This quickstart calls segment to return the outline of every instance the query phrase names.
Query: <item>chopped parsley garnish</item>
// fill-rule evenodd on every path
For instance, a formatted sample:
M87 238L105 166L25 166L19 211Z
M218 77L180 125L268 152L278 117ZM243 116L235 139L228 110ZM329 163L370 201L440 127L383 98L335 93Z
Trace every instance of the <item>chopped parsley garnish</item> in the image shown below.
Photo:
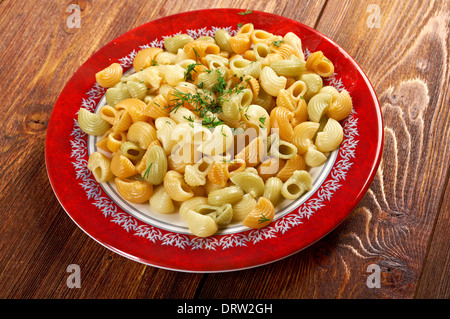
M242 15L247 15L252 13L252 10L247 10L244 12L240 12L237 14Z
M271 220L269 219L265 216L265 215L261 213L261 217L258 221L259 225L260 224Z
M278 41L273 41L272 44L273 45L277 47L280 47L281 44L285 42L282 40L276 40Z
M191 105L193 107L192 111L201 119L203 126L210 127L215 127L224 123L214 115L222 112L222 105L229 99L231 95L241 93L245 87L241 84L236 83L233 87L228 87L228 83L219 69L212 70L206 70L202 72L218 72L217 82L210 90L204 89L203 82L198 83L197 86L201 89L197 93L185 92L175 89L172 95L172 104L170 112L175 112L186 103ZM185 74L186 79L191 79L192 72L196 72L194 67L200 63L193 63L187 67L187 70ZM215 94L216 98L213 97Z
M150 164L145 171L143 175L143 178L148 178L149 176L150 169L153 163L153 162L151 163Z
M264 125L266 120L266 117L264 116L262 116L259 118L259 122L262 124L258 126L262 127L260 128L264 128L262 125Z
M188 65L184 74L184 77L186 81L193 81L192 76L192 72L193 72L197 73L196 69L195 71L196 66L201 65L200 63L193 63L189 65Z

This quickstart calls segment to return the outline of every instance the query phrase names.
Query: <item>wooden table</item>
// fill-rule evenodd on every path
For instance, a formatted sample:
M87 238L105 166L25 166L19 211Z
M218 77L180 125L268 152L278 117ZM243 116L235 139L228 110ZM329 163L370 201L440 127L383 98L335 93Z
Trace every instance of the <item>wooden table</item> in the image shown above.
M184 298L188 299L241 298L299 299L304 298L377 298L450 298L450 292L450 186L449 181L450 167L449 56L450 2L445 0L429 1L348 0L192 1L175 0L159 1L73 1L82 8L80 28L69 28L67 22L69 1L39 1L38 6L26 1L0 0L0 86L2 95L0 149L0 298L50 298L54 299L101 298ZM57 97L68 80L89 56L111 40L131 29L154 19L188 10L232 7L270 12L297 20L320 31L335 41L354 57L372 81L382 106L385 134L384 155L373 183L361 202L344 223L316 244L290 257L268 265L236 272L211 274L199 274L168 271L137 263L110 251L97 243L76 226L61 207L53 192L46 173L44 154L46 127ZM76 264L81 266L81 288L67 288L68 264ZM379 265L381 272L381 288L368 288L369 264Z

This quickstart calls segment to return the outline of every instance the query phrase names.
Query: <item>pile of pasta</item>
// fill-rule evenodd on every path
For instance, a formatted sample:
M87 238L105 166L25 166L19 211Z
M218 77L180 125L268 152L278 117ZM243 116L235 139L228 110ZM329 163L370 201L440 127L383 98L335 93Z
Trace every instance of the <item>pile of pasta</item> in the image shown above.
M311 168L324 164L330 153L338 148L343 139L343 129L340 123L352 111L352 99L347 91L324 85L323 78L333 75L335 65L320 51L314 52L305 59L300 38L291 32L281 36L259 29L250 23L243 25L234 36L222 29L216 31L214 36L205 36L194 39L186 33L164 38L164 48L152 47L140 50L133 60L133 71L125 75L120 64L114 63L96 74L96 82L105 89L106 104L95 113L82 108L78 112L78 125L87 134L99 136L95 151L89 157L88 168L99 183L114 182L118 192L125 200L139 204L148 203L153 211L163 214L179 213L193 235L203 237L211 236L231 223L240 223L254 229L265 227L274 220L277 205L284 200L296 200L312 188Z

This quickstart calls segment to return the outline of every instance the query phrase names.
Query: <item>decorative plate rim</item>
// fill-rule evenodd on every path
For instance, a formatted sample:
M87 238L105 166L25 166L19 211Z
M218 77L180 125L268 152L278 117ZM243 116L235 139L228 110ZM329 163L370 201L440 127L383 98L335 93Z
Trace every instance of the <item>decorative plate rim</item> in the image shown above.
M299 207L262 229L245 231L234 234L221 234L206 238L201 238L172 232L160 229L154 226L137 221L135 217L117 208L113 200L106 196L100 186L91 175L86 166L87 162L86 157L87 150L86 135L79 129L76 119L76 112L72 114L73 126L70 134L71 158L74 172L79 185L85 192L86 199L106 218L113 223L117 224L129 234L147 239L150 243L176 247L184 251L188 248L192 251L205 250L209 251L228 250L232 248L247 247L250 243L254 245L273 238L279 233L283 235L290 230L303 224L302 219L306 217L309 220L315 212L325 206L331 199L334 193L343 185L338 182L345 181L348 171L353 165L352 159L356 161L355 150L358 145L358 111L353 111L351 115L343 122L345 138L340 148L335 162L329 175L312 195ZM264 262L237 268L199 270L185 269L168 265L160 265L145 261L98 239L77 222L59 197L55 185L56 181L51 172L48 150L50 146L50 140L46 138L46 162L47 170L52 187L61 205L74 222L91 237L108 248L136 261L161 268L180 271L197 272L207 272L230 271L258 266L284 258L308 246L303 247L281 257ZM374 176L381 158L383 135L381 113L379 103L372 85L365 74L359 66L342 48L322 34L296 21L290 20L304 28L309 29L318 36L327 40L336 47L345 52L362 77L372 96L376 110L379 133L375 159L366 181L354 205L362 198ZM81 106L94 111L103 96L105 90L94 83L88 91L83 94ZM201 14L207 12L218 12L229 11L240 12L239 9L207 9L181 13L155 20L129 31L116 39L132 34L136 30L163 19L176 18L176 16ZM204 35L209 35L217 29L224 27L207 26L195 29L186 29L186 32L195 38ZM129 48L130 52L116 60L125 68L129 68L136 53L137 48ZM139 50L149 46L162 46L164 36L157 36L154 40L139 46ZM327 81L339 89L345 88L336 74ZM343 218L324 234L310 243L314 243L340 224L351 211ZM252 12L258 15L276 15L256 11ZM229 25L228 31L233 34L237 31ZM173 33L165 36L171 36L178 33ZM113 44L114 40L104 47ZM65 93L66 87L61 94ZM287 20L291 19L280 17Z

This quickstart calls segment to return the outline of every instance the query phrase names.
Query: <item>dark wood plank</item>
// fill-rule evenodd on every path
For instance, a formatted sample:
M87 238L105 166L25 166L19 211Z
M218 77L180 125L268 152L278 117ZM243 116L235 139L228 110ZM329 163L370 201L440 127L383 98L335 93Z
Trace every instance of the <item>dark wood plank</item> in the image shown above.
M435 226L432 239L429 246L426 260L423 267L422 275L419 281L415 298L426 299L446 299L450 298L450 285L449 281L450 275L450 244L448 239L448 235L450 232L450 184L447 176L447 187L443 196L443 200Z

